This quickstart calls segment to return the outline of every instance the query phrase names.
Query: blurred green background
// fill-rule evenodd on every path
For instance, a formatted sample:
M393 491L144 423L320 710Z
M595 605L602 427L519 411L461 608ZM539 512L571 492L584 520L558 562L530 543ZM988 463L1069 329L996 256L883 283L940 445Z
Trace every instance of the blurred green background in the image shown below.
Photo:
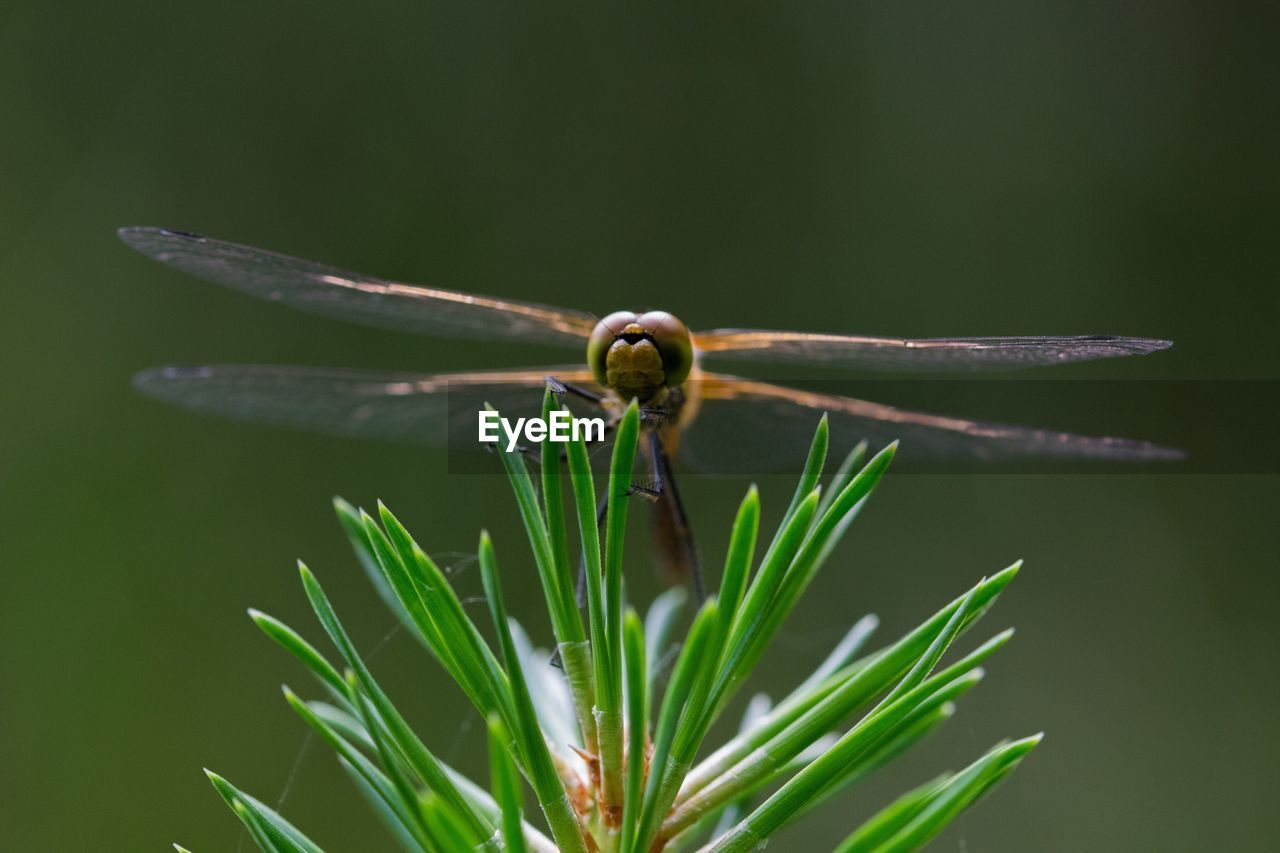
M250 604L309 626L292 560L306 557L367 649L392 627L352 559L328 506L332 493L366 504L383 497L435 553L468 551L485 525L506 556L509 605L546 639L514 505L498 480L446 475L444 453L360 444L202 419L135 397L130 374L163 362L252 361L444 370L552 362L562 353L386 334L290 312L182 276L126 250L113 236L120 224L187 228L387 276L604 312L632 304L673 309L693 327L732 325L909 335L1122 333L1175 338L1174 350L1131 364L1087 365L1058 375L1272 380L1280 376L1276 240L1279 215L1276 8L1250 3L726 4L625 11L584 4L7 2L0 10L0 684L0 850L240 849L248 843L199 770L208 765L272 803L332 850L390 849L328 752L311 745L276 688L307 679L243 617ZM1048 740L1007 785L934 844L937 850L1268 850L1277 836L1276 511L1275 477L1139 476L890 476L765 662L757 686L784 691L866 610L881 614L883 639L902 631L979 577L1023 556L1028 568L986 622L1019 634L939 738L774 843L782 851L822 850L903 788L965 761L1001 737L1047 730ZM485 741L459 693L403 634L382 646L375 667L444 757L479 770ZM743 481L685 478L706 562L716 566ZM654 594L643 548L633 548L630 579L637 598ZM777 518L792 481L765 478L767 522Z

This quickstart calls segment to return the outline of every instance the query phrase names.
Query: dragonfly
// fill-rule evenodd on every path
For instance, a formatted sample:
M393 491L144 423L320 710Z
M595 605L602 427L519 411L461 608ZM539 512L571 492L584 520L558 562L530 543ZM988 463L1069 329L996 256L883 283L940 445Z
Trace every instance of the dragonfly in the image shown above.
M732 416L738 435L798 427L809 432L820 413L836 426L873 441L899 439L916 453L988 459L1030 456L1138 460L1177 458L1180 452L1144 441L1084 435L926 413L840 395L814 392L711 370L704 366L733 361L878 371L992 371L1148 354L1171 346L1168 340L1121 336L960 337L919 339L728 328L694 332L670 312L621 310L599 317L587 312L394 281L183 231L131 226L117 232L127 245L151 258L199 278L315 314L401 332L558 346L579 352L577 362L541 367L444 373L393 372L277 365L170 365L138 373L134 385L145 394L185 408L256 422L346 436L440 444L451 435L476 435L477 411L487 404L499 409L540 406L543 387L604 413L612 426L633 398L642 409L642 441L651 481L632 490L653 502L654 533L669 571L679 578L691 575L700 594L701 574L688 516L676 486L671 457L689 455L688 445L712 411ZM709 437L702 446L721 449L735 443L722 435Z

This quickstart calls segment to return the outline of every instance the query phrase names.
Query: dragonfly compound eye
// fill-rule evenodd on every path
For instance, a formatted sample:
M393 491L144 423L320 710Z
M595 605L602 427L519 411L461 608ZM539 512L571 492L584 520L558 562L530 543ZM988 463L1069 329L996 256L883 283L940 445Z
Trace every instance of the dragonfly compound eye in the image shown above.
M662 311L651 311L640 316L637 321L648 333L660 353L665 373L665 385L670 386L678 386L687 379L693 364L693 351L690 332L685 324L673 315Z
M599 321L588 338L587 353L587 361L596 381L605 386L609 385L606 373L606 359L609 349L626 327L637 320L636 314L629 311L619 311L608 315Z

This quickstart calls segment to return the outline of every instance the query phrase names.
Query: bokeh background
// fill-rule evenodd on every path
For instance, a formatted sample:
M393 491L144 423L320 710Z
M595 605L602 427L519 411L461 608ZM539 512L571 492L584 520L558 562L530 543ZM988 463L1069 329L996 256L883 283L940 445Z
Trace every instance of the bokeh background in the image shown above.
M273 803L332 850L390 849L329 753L312 744L277 692L281 681L308 688L306 676L243 617L249 605L310 625L292 561L304 556L322 578L382 677L444 757L479 770L485 740L460 695L407 636L396 636L331 518L329 496L388 501L437 555L468 551L485 525L506 556L509 603L546 638L514 506L497 480L448 475L443 453L291 434L195 417L134 396L130 374L163 362L256 361L440 370L542 363L563 353L387 334L301 315L191 280L128 251L113 236L117 225L152 224L191 229L388 276L605 312L629 305L668 307L695 327L734 325L926 336L1114 332L1175 338L1174 350L1135 363L1080 366L1065 377L1277 379L1277 17L1264 3L733 3L623 11L584 4L10 2L0 7L0 785L0 850L240 849L248 843L199 770L208 765ZM823 850L903 788L965 761L1001 737L1047 730L1047 741L1000 791L934 844L939 851L1268 850L1280 830L1276 805L1277 479L1263 476L1174 476L1137 472L1104 476L891 475L767 658L757 685L782 692L863 612L877 611L888 639L981 576L1023 556L1028 567L985 624L1019 633L938 739L775 842L782 851ZM708 564L716 565L743 481L725 477L684 482ZM641 546L628 564L635 597L655 591ZM792 483L763 478L768 522L777 518ZM460 584L478 591L478 578L460 565Z

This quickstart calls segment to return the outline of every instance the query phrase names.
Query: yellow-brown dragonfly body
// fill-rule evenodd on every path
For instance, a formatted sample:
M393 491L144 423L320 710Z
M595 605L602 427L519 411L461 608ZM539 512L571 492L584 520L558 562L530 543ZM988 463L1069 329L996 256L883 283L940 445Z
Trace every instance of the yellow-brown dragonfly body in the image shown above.
M552 378L565 390L603 407L615 416L632 397L655 416L647 419L654 479L671 478L663 466L702 408L735 405L735 423L744 431L791 421L810 433L818 412L828 413L834 429L874 439L902 438L911 452L998 458L1024 456L1130 459L1178 458L1180 452L1142 441L1089 436L922 413L843 396L816 393L709 371L702 362L735 359L868 370L931 371L1007 369L1150 353L1171 345L1159 339L1100 336L915 339L732 329L691 333L674 315L661 311L618 311L601 319L584 312L384 280L237 244L160 228L125 228L119 232L125 243L146 255L201 278L314 313L396 330L448 336L516 340L566 346L586 353L586 364L528 369L437 374L397 373L285 366L225 365L156 368L139 374L135 383L143 392L181 406L248 420L352 436L428 442L442 442L451 427L450 409L475 412L485 401L537 403L541 396L530 394ZM786 418L797 412L814 412L813 419Z
M587 364L446 374L398 373L284 366L232 365L165 367L142 372L135 381L141 391L179 405L245 419L346 435L438 443L445 394L486 396L541 387L548 376L591 389L606 399L638 397L643 406L678 389L687 401L681 422L668 428L688 428L697 404L748 403L742 414L762 423L781 406L829 413L835 422L846 417L858 431L912 433L922 453L940 441L942 452L981 456L1040 455L1145 459L1169 457L1177 452L1140 441L1085 436L913 412L853 398L804 391L706 370L703 361L736 359L867 370L936 371L1008 369L1150 353L1170 346L1159 339L1101 336L916 339L733 329L691 333L672 314L618 312L599 319L588 313L437 288L392 282L270 252L178 231L155 228L125 228L119 234L126 243L146 255L201 278L314 313L396 330L446 336L516 340L566 346L587 354Z

